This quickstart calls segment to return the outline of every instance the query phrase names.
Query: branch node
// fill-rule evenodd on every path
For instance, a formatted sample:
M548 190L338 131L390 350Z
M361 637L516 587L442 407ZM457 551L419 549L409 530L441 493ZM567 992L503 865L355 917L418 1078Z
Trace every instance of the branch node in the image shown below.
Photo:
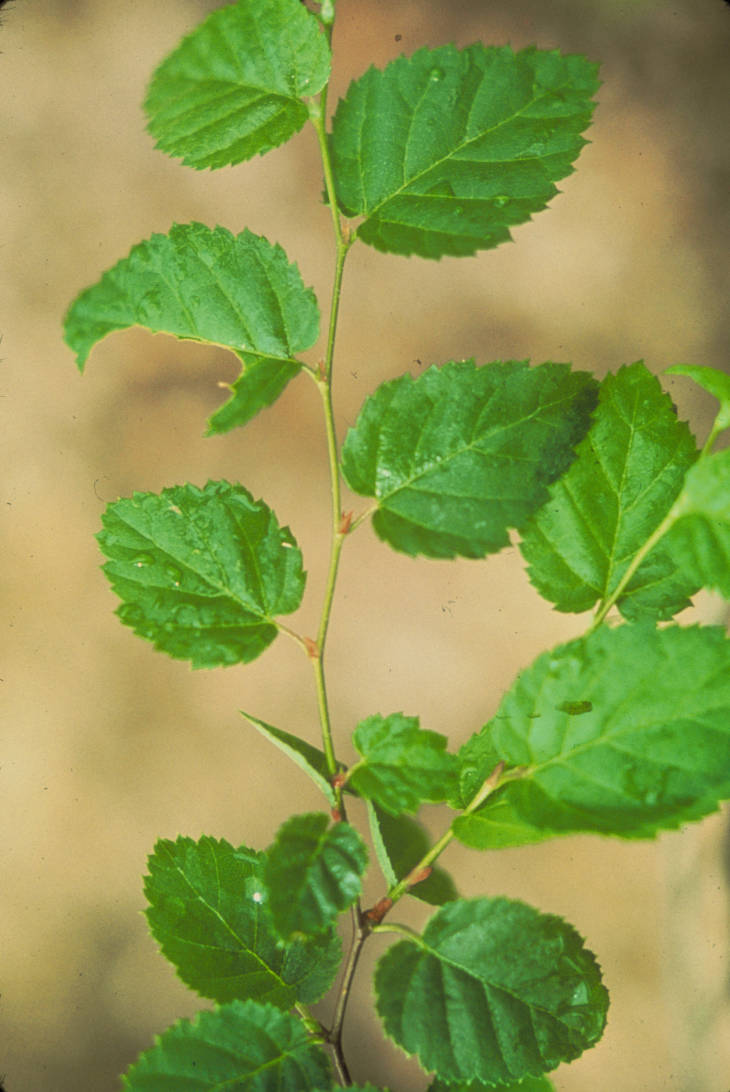
M342 512L340 523L338 529L338 533L343 536L349 533L354 515L353 511Z
M363 922L369 925L375 925L380 924L393 905L392 900L388 897L383 897L371 908L363 912L362 917Z
M314 640L305 636L303 640L308 657L312 660L318 660L320 656L320 651L318 643Z
M407 888L411 888L424 881L432 874L432 866L429 865L413 870L406 879Z

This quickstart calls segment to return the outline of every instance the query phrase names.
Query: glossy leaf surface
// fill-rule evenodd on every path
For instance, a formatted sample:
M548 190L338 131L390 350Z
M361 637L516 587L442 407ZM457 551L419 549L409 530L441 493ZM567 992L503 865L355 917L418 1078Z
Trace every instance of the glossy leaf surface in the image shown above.
M644 838L715 811L719 801L730 796L730 642L720 627L670 627L660 630L635 624L614 629L601 628L586 638L560 646L542 655L522 673L505 696L495 717L462 748L462 799L468 804L497 762L503 759L511 767L524 767L523 775L497 789L476 812L455 819L452 830L463 843L478 848L518 845L570 832L590 832ZM590 702L590 710L573 713L564 711L566 701Z
M417 1055L422 1067L447 1083L479 1081L488 1084L502 1084L550 1071L563 1061L571 1061L600 1039L605 1023L608 1000L595 959L573 927L553 915L544 915L522 903L501 898L450 902L431 918L422 936L397 942L380 960L375 973L376 1004L387 1034L408 1053Z
M354 428L349 431L343 448L342 469L350 487L357 493L377 499L378 509L372 520L377 534L394 548L408 554L440 558L459 556L480 558L509 544L508 528L519 528L547 498L547 485L565 472L573 457L573 448L588 430L597 384L587 373L571 373L568 365L550 363L529 369L526 362L497 362L477 367L472 360L430 368L415 380L406 375L383 384L364 404Z
M531 48L515 53L508 47L486 47L478 43L460 51L451 44L394 60L382 71L372 68L351 84L333 119L332 148L339 205L346 215L365 217L356 230L359 238L383 251L434 258L446 255L469 255L511 239L509 228L527 221L558 193L554 182L573 172L572 164L585 142L580 134L589 125L597 86L596 66L580 55L564 56Z
M319 312L313 292L304 286L298 269L279 246L246 230L236 236L221 226L211 229L200 223L174 225L166 236L158 234L132 248L128 256L102 275L96 284L82 292L71 306L65 320L65 339L77 355L77 364L82 371L93 345L112 332L136 326L190 340L220 345L233 351L244 366L240 378L233 384L233 396L210 419L210 433L222 432L244 423L275 400L301 366L291 357L315 343L319 329Z
M145 879L145 894L150 905L146 911L150 929L166 958L175 966L181 979L200 994L217 1002L253 999L287 1010L298 1001L309 1003L319 1000L330 987L342 956L340 939L331 933L314 940L282 943L273 926L267 905L268 899L263 881L264 855L243 847L236 849L227 842L204 836L198 841L180 836L175 842L160 839L148 861L149 874Z
M104 573L123 603L116 612L123 623L174 658L189 659L194 667L224 666L254 660L277 636L274 617L294 611L300 605L305 581L301 555L288 528L279 525L273 512L241 486L223 482L209 482L201 489L190 484L164 489L160 494L137 493L107 506L98 540L105 557Z
M361 879L367 864L367 850L358 832L346 822L331 824L328 816L323 813L310 813L292 817L280 827L275 840L268 853L264 876L269 895L269 905L276 928L284 938L299 933L311 936L328 929L342 912L352 905L361 892Z
M330 50L316 20L298 0L243 0L214 12L180 43L155 72L144 104L151 134L157 139L157 148L195 168L216 168L233 165L283 144L307 122L309 112L303 98L317 94L330 76Z
M301 1021L271 1005L234 1001L211 1011L200 1011L192 1021L181 1020L158 1037L154 1046L142 1054L123 1079L124 1092L218 1092L223 1088L260 1092L306 1092L331 1087L328 1059L322 1048L310 1039Z
M397 713L386 716L376 714L360 722L353 735L353 741L362 758L350 770L348 780L358 795L371 800L393 815L417 811L423 802L441 802L449 795L457 770L457 758L446 751L448 741L444 735L420 728L418 718Z
M524 528L520 548L528 563L530 579L540 593L562 611L585 611L611 596L633 558L668 513L697 454L695 442L686 424L678 421L668 396L641 362L606 377L601 385L600 398L591 429L577 448L575 459L564 476L550 486L550 498ZM699 582L680 573L661 542L638 568L617 605L629 619L644 615L666 619L690 604L689 596L699 588Z

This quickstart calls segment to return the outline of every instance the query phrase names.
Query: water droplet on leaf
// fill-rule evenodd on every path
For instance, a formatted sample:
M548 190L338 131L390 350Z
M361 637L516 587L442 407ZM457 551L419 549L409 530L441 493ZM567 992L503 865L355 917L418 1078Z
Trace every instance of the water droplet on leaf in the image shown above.
M443 69L439 67L435 67L430 70L429 74L429 78L431 82L439 82L443 80L445 76L445 73Z
M144 553L136 556L133 561L134 566L138 568L147 567L154 564L154 556Z
M506 206L509 202L509 196L501 195L494 198L494 205L500 208Z
M182 578L182 571L173 565L165 565L165 572L176 587L178 587Z

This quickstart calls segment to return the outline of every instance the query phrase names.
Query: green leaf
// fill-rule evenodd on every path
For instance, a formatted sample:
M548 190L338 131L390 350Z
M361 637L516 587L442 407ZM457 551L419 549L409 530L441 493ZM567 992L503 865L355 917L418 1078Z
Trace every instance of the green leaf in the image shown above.
M348 781L361 797L372 800L395 817L404 812L416 812L423 802L435 803L445 800L449 794L457 767L457 758L446 751L448 740L439 733L420 729L418 718L397 713L386 716L376 714L360 722L353 735L354 745L363 757L349 770Z
M242 0L213 13L179 44L154 73L144 105L150 131L162 151L197 169L231 166L281 145L302 128L309 116L304 99L321 91L330 75L330 50L315 18L296 0Z
M720 401L720 407L715 424L718 430L730 427L730 374L709 367L685 364L678 364L665 369L665 374L679 375L691 378L696 383Z
M269 851L264 876L269 895L269 905L275 925L281 935L287 937L294 934L315 935L329 928L340 914L355 902L361 891L361 879L367 864L367 849L357 831L346 822L331 823L325 813L310 813L292 817L281 826Z
M381 1088L379 1085L377 1088L369 1083L362 1085L359 1084L355 1085L349 1085L347 1086L350 1092L390 1092L390 1089ZM319 1092L331 1092L330 1088L319 1090Z
M265 855L243 847L235 849L228 842L204 836L197 842L190 838L157 841L154 854L148 858L149 875L145 879L145 894L150 904L146 912L150 929L166 958L175 966L180 978L199 994L219 1002L250 999L270 1003L286 1011L298 1001L309 1003L319 1000L330 987L341 958L341 942L333 932L316 939L283 944L272 925L263 878Z
M336 804L336 797L329 776L324 752L297 736L270 725L247 713L242 712L243 716L268 739L302 769L325 795L332 806Z
M236 236L221 226L211 229L200 223L173 225L168 235L157 234L137 245L94 285L81 293L68 311L65 321L65 340L77 355L77 364L82 371L94 344L113 332L137 325L184 339L220 345L233 351L243 365L243 372L233 386L233 397L211 417L209 432L223 432L252 418L259 410L271 404L302 366L291 356L314 345L319 333L319 310L312 290L304 287L297 265L289 262L282 248L246 230Z
M695 442L686 424L678 421L669 397L663 393L657 380L640 361L606 377L601 385L599 402L591 429L576 450L576 457L564 476L550 486L550 499L533 517L524 530L520 548L529 565L528 573L537 590L561 611L586 611L611 596L635 555L666 516L681 489L685 474L698 455ZM678 572L663 543L642 562L617 604L629 619L645 616L667 619L690 603L688 596L698 590L699 581Z
M446 255L469 255L511 239L509 228L527 221L559 192L553 183L573 172L572 165L586 141L579 135L590 123L593 106L591 99L598 87L597 67L581 56L527 49L515 54L510 47L485 47L478 43L459 51L451 44L394 60L382 71L372 68L350 86L334 117L331 141L338 201L345 215L365 217L357 229L357 237L383 251L434 258Z
M407 816L394 817L368 800L368 812L374 847L389 889L410 873L423 858L431 846L427 832L417 820ZM439 906L458 897L458 892L450 875L438 866L434 866L430 876L408 889L408 894L429 904Z
M560 1062L573 1060L598 1041L604 1029L608 1000L595 959L572 927L554 915L545 915L520 902L502 898L452 901L434 914L422 935L398 942L379 961L375 975L376 1004L387 1034L409 1054L416 1054L423 1068L448 1083L480 1081L486 1084L508 1083L553 1070Z
M398 551L438 558L465 557L480 558L509 544L508 527L520 527L547 498L547 485L568 469L575 445L587 431L598 385L588 373L571 373L569 365L548 363L530 369L525 361L496 362L477 367L472 360L430 368L415 380L407 375L385 383L365 402L354 428L349 431L343 447L342 470L352 490L377 500L379 508L372 521L377 534Z
M671 557L681 566L687 580L694 579L703 586L719 591L726 599L730 599L730 448L698 460L687 474L682 493L674 508L677 521L670 529L664 540Z
M720 800L730 796L730 643L720 627L670 627L660 630L636 625L597 629L593 634L545 653L521 673L492 720L462 748L462 798L467 805L497 762L503 759L509 767L523 767L522 776L502 784L477 811L454 819L453 831L461 842L479 849L522 844L572 832L612 834L628 838L648 837L714 811ZM591 701L591 710L575 716L561 708L566 700Z
M213 1011L199 1012L192 1021L182 1020L173 1025L157 1038L154 1046L142 1054L123 1078L124 1092L217 1092L224 1088L252 1092L306 1092L331 1086L329 1061L321 1047L310 1039L304 1025L294 1017L272 1006L250 1001L234 1001Z
M173 658L190 659L193 668L223 666L254 660L278 635L274 617L295 611L301 602L305 580L300 552L288 527L280 527L273 512L261 501L255 501L244 487L226 482L209 482L201 489L191 484L164 489L160 494L138 493L108 505L102 518L103 530L96 536L108 560L103 569L122 604L116 611L121 621Z
M429 1086L428 1092L555 1092L553 1083L545 1076L538 1077L528 1077L521 1081L510 1082L509 1084L487 1085L480 1082L475 1082L452 1084L448 1084L438 1079Z

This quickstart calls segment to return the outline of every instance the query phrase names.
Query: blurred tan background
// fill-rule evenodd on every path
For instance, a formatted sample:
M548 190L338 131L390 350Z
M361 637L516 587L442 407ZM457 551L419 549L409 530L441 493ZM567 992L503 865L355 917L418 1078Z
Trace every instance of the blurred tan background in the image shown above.
M238 370L229 355L131 330L97 347L82 381L61 338L61 318L72 297L149 233L193 219L256 231L282 244L326 309L332 260L328 214L319 203L320 174L313 134L306 130L282 149L233 170L197 173L161 156L145 133L140 105L151 68L216 4L207 0L15 0L0 27L0 329L2 436L2 732L0 742L0 1067L8 1092L113 1092L120 1072L172 1021L201 1007L155 950L142 917L141 873L156 837L206 833L263 848L290 810L320 808L315 790L244 723L239 708L316 741L316 710L308 665L295 646L282 640L250 667L203 673L166 659L119 624L93 539L105 502L137 490L220 477L239 479L295 530L309 571L308 596L294 626L314 631L326 565L328 501L319 405L306 379L292 385L276 408L227 438L203 439L204 423ZM356 247L346 272L336 397L342 434L367 393L387 377L452 358L566 360L601 373L642 356L654 371L680 361L727 366L728 145L730 7L721 0L339 0L333 101L365 67L427 44L483 42L583 51L602 64L600 101L587 148L550 209L514 233L516 243L469 260L411 261ZM464 894L505 893L569 918L599 956L614 1003L600 1046L554 1076L559 1092L729 1092L727 818L719 815L694 828L634 846L577 837L530 849L481 855L452 846L444 860ZM329 669L332 711L342 740L367 713L405 710L459 742L488 719L521 664L585 627L585 619L557 615L531 591L514 550L482 563L417 562L394 555L364 527L347 545L331 634ZM361 972L346 1035L354 1075L404 1092L426 1088L424 1075L383 1042L369 1009L369 971L380 941L374 940ZM676 379L668 389L702 434L711 406ZM702 597L694 616L724 622L724 606ZM427 823L440 833L446 817L433 808Z

